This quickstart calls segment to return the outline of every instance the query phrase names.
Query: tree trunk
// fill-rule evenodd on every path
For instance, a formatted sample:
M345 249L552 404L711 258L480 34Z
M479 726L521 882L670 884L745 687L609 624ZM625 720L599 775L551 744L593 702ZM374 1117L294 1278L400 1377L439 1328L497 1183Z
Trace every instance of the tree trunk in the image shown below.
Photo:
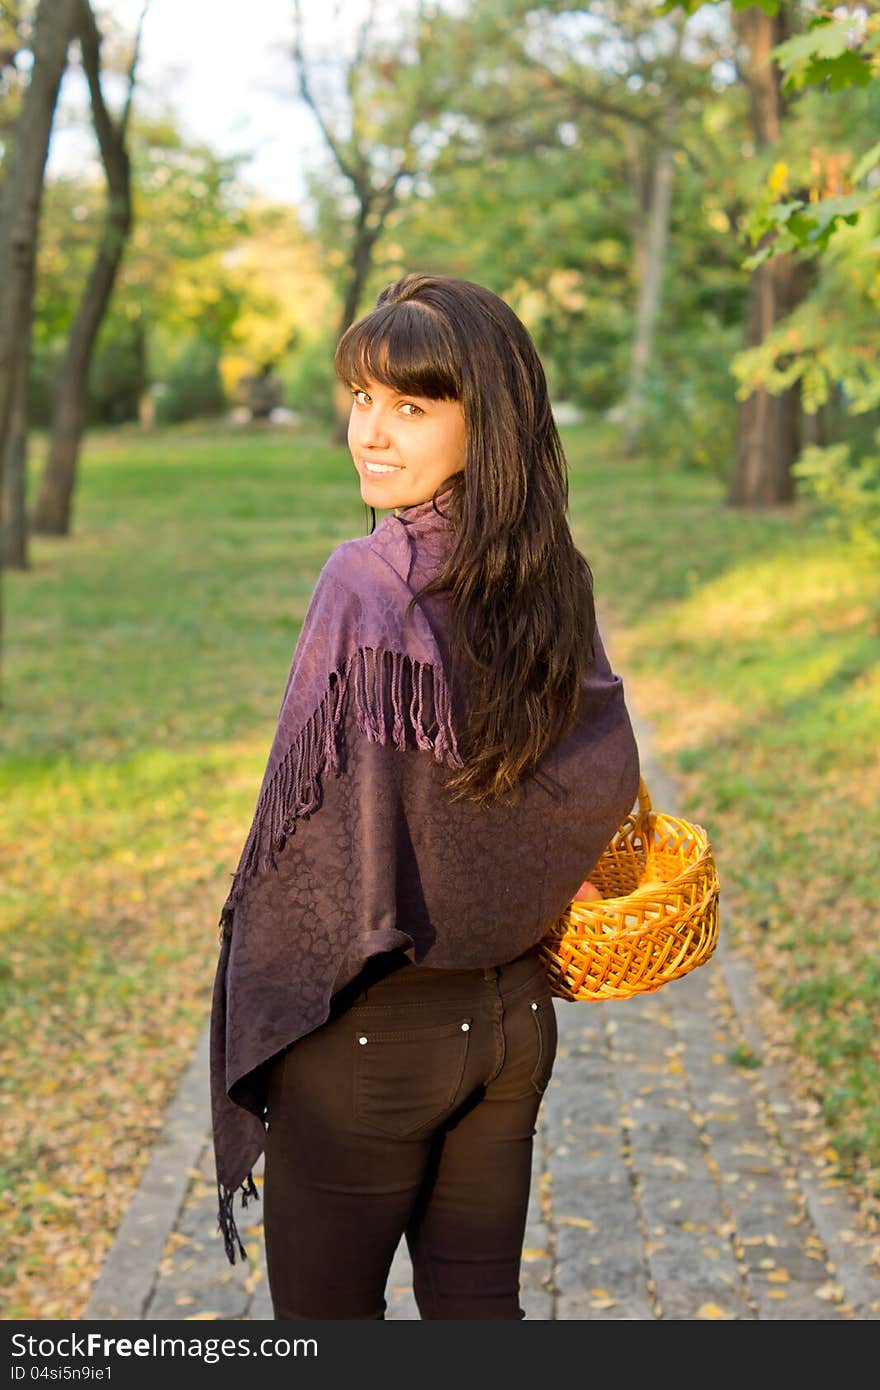
M371 231L366 224L371 207L362 204L352 250L350 273L338 331L338 339L355 320L370 267L374 245L384 225L386 213L377 227ZM341 389L341 384L335 383L334 388L334 410L335 416L332 441L337 444L346 444L351 401L347 390Z
M28 422L27 413L30 355L31 325L27 322L16 371L12 407L2 463L2 497L0 501L0 564L10 569L25 570L29 568L26 507Z
M759 507L790 502L795 494L791 468L800 451L800 387L798 382L777 396L759 388L739 406L735 465L727 502L733 505ZM779 68L769 57L770 48L790 37L789 7L783 6L773 17L756 8L734 12L734 24L747 52L743 74L750 93L753 132L756 148L764 148L777 142L786 110ZM808 268L788 255L770 258L754 270L749 289L745 346L759 345L776 324L802 301L810 278Z
M128 103L118 127L104 105L100 80L100 38L89 4L83 4L84 24L81 39L84 65L89 83L93 120L108 183L108 201L103 234L87 283L75 316L55 387L49 451L31 521L34 533L69 535L79 453L86 422L88 377L95 342L109 303L132 224L130 163L125 144L126 123L133 85L137 46L129 75Z
M0 466L5 472L11 420L21 368L22 344L26 340L32 313L34 271L45 168L54 114L71 38L76 30L80 0L40 0L34 19L31 78L22 100L11 143L0 195ZM2 598L2 548L0 544L0 654L2 650L3 603ZM15 467L23 467L21 445L10 454Z
M95 341L109 303L130 225L130 209L111 200L107 232L92 269L71 330L55 387L49 450L31 520L31 528L37 534L69 535L79 453L86 422L88 377Z
M639 279L635 338L624 411L623 453L631 457L637 450L641 439L647 381L653 354L656 323L659 311L668 239L674 168L674 153L672 145L664 141L658 148L651 185L651 199L647 231L641 259L643 273ZM672 123L667 118L666 127Z
M80 0L40 0L35 19L32 76L24 95L0 195L0 443L5 444L17 374L16 368L24 326L30 317L32 306L33 278L44 173L53 118L61 80L66 66L68 46L76 28Z

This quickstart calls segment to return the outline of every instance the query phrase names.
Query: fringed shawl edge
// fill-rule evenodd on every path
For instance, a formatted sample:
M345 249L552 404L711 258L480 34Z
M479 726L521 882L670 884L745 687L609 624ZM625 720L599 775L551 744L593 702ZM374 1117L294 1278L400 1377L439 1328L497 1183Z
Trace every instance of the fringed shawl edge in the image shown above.
M393 746L405 751L409 729L419 749L433 754L434 760L459 768L463 764L453 726L450 691L442 667L389 649L359 647L339 669L329 672L326 691L310 718L295 736L258 799L253 820L219 923L221 942L231 938L235 909L250 878L260 870L277 869L277 858L300 818L307 818L320 806L322 781L328 771L338 774L346 701L353 693L357 728L371 743L387 744L389 726ZM236 1264L236 1249L243 1260L247 1258L233 1215L234 1193L240 1190L242 1208L259 1196L251 1170L240 1185L231 1189L218 1181L218 1224L230 1264ZM427 727L425 717L425 680L430 681L433 732ZM413 692L406 707L404 688ZM366 656L369 651L375 655L372 664ZM385 664L391 667L385 680Z

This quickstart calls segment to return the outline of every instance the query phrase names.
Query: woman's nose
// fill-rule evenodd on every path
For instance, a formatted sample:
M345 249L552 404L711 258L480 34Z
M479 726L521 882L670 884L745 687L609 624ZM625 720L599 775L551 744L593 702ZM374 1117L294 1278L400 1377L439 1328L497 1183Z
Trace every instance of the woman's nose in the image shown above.
M388 436L387 424L380 412L371 410L367 416L361 418L360 438L364 446L381 448L387 446Z

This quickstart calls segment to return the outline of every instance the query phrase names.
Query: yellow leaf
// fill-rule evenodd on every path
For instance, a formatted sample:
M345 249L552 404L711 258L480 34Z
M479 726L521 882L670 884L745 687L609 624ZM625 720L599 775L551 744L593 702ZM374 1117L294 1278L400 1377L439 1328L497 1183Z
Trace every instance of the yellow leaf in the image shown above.
M609 1298L610 1296L606 1290L599 1288L591 1288L589 1291L592 1298L605 1299Z
M707 1303L700 1306L697 1311L697 1317L701 1319L723 1319L727 1316L725 1312L719 1305L711 1303Z
M683 1173L687 1172L686 1164L681 1160L673 1156L656 1155L652 1157L652 1162L655 1166L666 1167L670 1168L675 1171Z
M768 1281L776 1283L789 1283L790 1277L788 1271L782 1268L777 1268L767 1274Z
M828 1301L839 1302L843 1297L843 1289L841 1285L829 1282L824 1285L814 1290L815 1296L821 1299Z
M774 195L778 195L784 188L786 183L788 172L788 165L783 161L777 161L774 165L769 177L768 182L769 189Z

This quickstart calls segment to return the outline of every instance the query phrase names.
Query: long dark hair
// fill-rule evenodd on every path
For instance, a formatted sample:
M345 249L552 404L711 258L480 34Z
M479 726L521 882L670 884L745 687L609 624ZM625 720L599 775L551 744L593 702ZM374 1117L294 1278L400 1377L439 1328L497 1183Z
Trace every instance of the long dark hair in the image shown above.
M465 796L480 804L506 796L576 722L585 671L594 658L592 639L595 621L592 572L586 558L576 549L567 519L569 470L553 417L543 367L529 333L512 309L494 293L475 283L450 276L411 272L383 289L374 308L346 329L335 350L335 374L346 383L371 378L405 394L462 402L467 449L464 470L439 483L432 502L452 483L445 508L456 533L456 545L438 575L415 594L410 606L429 593L449 591L455 616L451 687L466 692L467 728L456 734L464 763L446 782L455 799Z

